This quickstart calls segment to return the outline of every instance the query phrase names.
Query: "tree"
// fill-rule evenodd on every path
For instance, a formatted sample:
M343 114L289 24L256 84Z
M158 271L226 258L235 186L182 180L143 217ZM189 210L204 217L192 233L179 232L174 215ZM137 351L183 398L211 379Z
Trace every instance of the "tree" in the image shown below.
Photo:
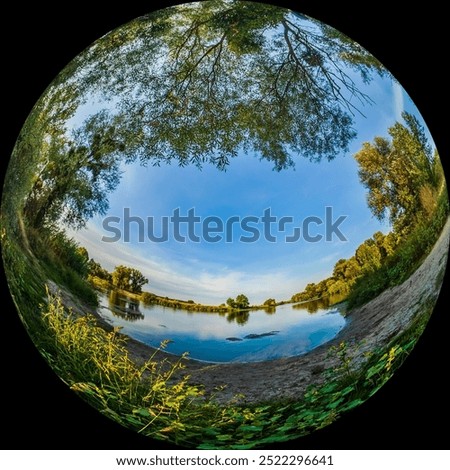
M293 166L296 155L314 160L331 159L348 148L349 141L356 135L352 126L353 114L370 102L370 98L360 91L348 70L358 73L363 82L370 82L373 73L384 73L382 65L361 47L333 29L288 10L264 4L235 1L216 0L175 6L140 18L108 34L74 60L58 77L38 103L18 141L15 154L30 165L30 152L35 173L29 178L29 170L20 165L30 185L24 208L27 221L36 228L62 221L75 228L82 227L94 214L104 214L108 207L108 196L120 181L119 165L139 160L143 165L176 162L180 165L194 164L200 167L207 163L224 170L239 151L253 153L272 162L276 170ZM97 102L99 111L89 116L72 132L67 124L87 101Z
M381 263L382 257L380 251L378 247L372 238L362 243L356 250L355 257L357 261L361 268L361 272L368 272L377 270L381 267Z
M427 199L425 192L429 193L428 198L435 199L440 181L438 166L439 157L432 150L426 136L424 128L413 115L403 112L404 124L398 122L388 129L389 138L376 137L372 143L364 143L363 147L355 156L359 166L359 178L368 190L368 205L372 212L380 221L388 217L394 228L398 233L407 232L425 213L429 213L426 204Z
M352 257L348 259L346 265L344 273L344 278L347 282L350 281L354 281L361 273L361 268L355 256L352 256Z
M31 225L35 227L54 223L63 217L66 224L76 228L84 226L87 219L97 213L104 214L108 207L107 194L116 188L120 180L118 152L123 146L114 130L114 121L103 112L97 114L93 117L86 120L82 128L77 131L73 140L69 139L62 133L49 136L47 141L41 150L42 163L38 164L39 171L35 174L33 184L25 203L24 214Z
M231 298L231 297L227 299L226 304L230 307L234 309L245 309L249 307L249 301L247 297L243 294L239 294L236 298L236 299Z
M82 246L79 246L77 250L77 252L85 261L87 264L89 261L89 254L86 248Z
M236 307L240 309L244 309L249 307L249 299L244 294L240 294L236 297L235 304L236 302Z
M399 240L398 236L394 232L390 232L386 235L379 231L378 230L372 237L376 244L380 252L381 257L382 261L389 256L393 254Z
M352 114L371 100L360 91L347 71L350 67L360 73L364 81L369 81L373 71L382 72L382 66L363 49L334 30L278 7L237 1L213 1L174 7L170 12L158 12L134 26L139 42L122 32L118 41L128 41L115 61L111 56L110 63L113 85L101 88L105 96L124 97L122 110L128 117L126 125L142 138L141 159L157 163L175 161L182 165L212 163L223 170L240 149L254 152L271 161L277 170L293 165L292 154L301 155L314 160L331 159L348 148L348 143L355 135L352 125ZM153 43L144 32L150 29L155 36L155 23L160 27ZM96 52L103 50L97 48L90 52L90 60L96 63ZM136 99L128 100L131 93ZM142 59L136 62L136 54Z
M276 305L276 300L272 298L268 298L270 299L265 300L263 305L270 307L275 307Z
M346 259L339 259L336 263L333 270L333 277L337 279L344 280L346 277L346 272L348 260Z
M89 275L95 277L105 280L109 282L112 282L112 275L97 262L92 258L91 258L88 263Z
M235 300L233 298L229 297L226 301L226 304L231 308L235 308Z
M116 266L112 274L112 281L114 286L120 289L123 289L133 293L142 293L142 286L148 283L148 279L144 277L142 273L138 270L134 268L127 267L123 265L118 265L120 266Z

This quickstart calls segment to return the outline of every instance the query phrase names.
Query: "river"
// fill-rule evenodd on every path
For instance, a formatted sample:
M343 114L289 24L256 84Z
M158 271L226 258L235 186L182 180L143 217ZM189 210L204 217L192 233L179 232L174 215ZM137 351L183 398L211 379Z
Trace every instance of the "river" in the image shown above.
M178 355L188 353L190 358L210 362L255 362L302 355L335 337L345 324L345 319L337 307L327 307L316 302L297 304L284 304L273 309L225 314L206 312L194 312L155 305L145 305L111 292L99 294L99 314L112 325L122 327L121 332L152 347L157 347L165 340L169 340L165 350L170 353Z

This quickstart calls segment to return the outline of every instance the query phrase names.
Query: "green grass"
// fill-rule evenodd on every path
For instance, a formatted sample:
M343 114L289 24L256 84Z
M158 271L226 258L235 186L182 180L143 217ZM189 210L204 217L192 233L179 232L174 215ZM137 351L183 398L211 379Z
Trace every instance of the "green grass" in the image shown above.
M45 297L45 277L37 262L32 256L28 255L24 248L13 238L8 238L4 232L2 235L2 256L9 287L22 320L30 333L32 335L34 330L39 331L41 327L39 313L38 305Z
M39 257L38 264L45 278L50 279L60 285L65 287L79 299L85 303L95 306L97 305L97 296L94 289L87 279L87 266L83 266L83 261L77 253L78 245L73 241L60 232L52 233L37 233L29 229L27 234L33 253L39 253Z
M190 411L197 409L190 405L202 396L201 390L188 384L186 376L174 380L174 374L182 368L181 360L171 365L167 361L157 362L154 355L141 366L137 366L128 356L125 337L119 334L117 328L109 333L97 326L94 317L78 317L66 311L59 298L49 294L48 302L43 308L43 321L48 333L47 337L42 336L38 346L52 367L58 374L72 389L105 415L126 426L152 437L167 439L171 436L177 440L177 432L184 430L185 422L191 420Z
M352 370L346 342L329 351L340 359L338 366L327 372L327 380L322 386L310 388L302 399L295 402L275 402L245 406L231 400L226 406L219 406L212 398L205 398L201 388L191 385L180 361L173 364L164 361L160 362L153 356L145 364L138 366L130 359L126 346L126 338L116 331L108 332L97 326L93 317L77 317L66 311L58 298L52 295L44 306L42 320L48 334L41 335L38 347L56 372L75 392L104 414L123 425L149 437L170 441L180 445L205 449L242 449L263 447L271 443L294 439L324 427L336 420L340 414L362 403L376 392L390 377L411 351L427 322L433 306L428 304L409 329L390 343L387 347L370 353L364 366L358 370Z

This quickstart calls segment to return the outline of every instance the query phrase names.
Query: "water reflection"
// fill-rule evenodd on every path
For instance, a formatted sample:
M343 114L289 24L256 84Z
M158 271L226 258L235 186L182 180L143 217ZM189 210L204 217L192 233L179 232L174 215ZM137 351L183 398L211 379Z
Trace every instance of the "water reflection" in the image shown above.
M153 347L159 347L162 341L170 340L166 351L178 355L188 352L191 358L215 362L253 362L293 356L303 354L332 339L345 326L345 319L336 308L320 308L326 301L298 304L285 304L274 307L232 312L191 311L154 304L148 305L115 291L100 294L100 314L114 326L121 327L123 333Z
M244 325L248 322L250 314L250 312L248 311L232 311L226 315L227 321L231 323L231 322L235 322L240 325Z
M274 306L265 306L263 310L266 314L271 315L275 313L276 313L276 307Z
M343 296L335 295L309 301L293 304L292 308L296 310L305 310L312 315L320 310L327 309L343 301L346 298Z
M113 315L124 319L128 321L133 321L142 320L145 318L140 309L140 304L139 300L133 299L129 297L122 295L118 291L114 290L110 290L108 294L108 306L109 310L113 313Z
M256 311L263 312L268 315L273 315L277 313L277 307L272 305L262 307L257 309L239 310L222 310L214 311L209 309L199 310L190 310L182 308L180 304L175 303L168 308L175 310L180 310L189 317L193 317L200 313L225 317L228 323L235 323L242 326L248 323L251 314ZM108 298L108 308L114 315L132 322L144 319L144 315L141 311L140 306L140 302L138 299L129 297L116 290L111 290L107 292ZM322 310L325 310L343 301L345 297L336 295L299 303L291 304L292 309L297 310L305 310L310 314L314 314ZM142 303L144 310L159 305L159 304L148 299Z

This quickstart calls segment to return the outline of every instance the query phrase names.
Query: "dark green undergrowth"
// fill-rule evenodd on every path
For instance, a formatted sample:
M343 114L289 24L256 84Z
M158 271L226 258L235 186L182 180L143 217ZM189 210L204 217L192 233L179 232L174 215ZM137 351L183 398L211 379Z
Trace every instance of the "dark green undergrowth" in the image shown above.
M74 296L83 302L93 306L97 306L97 296L93 287L88 281L88 270L87 261L79 252L79 246L73 239L69 238L61 231L38 233L30 229L28 233L30 244L34 253L39 253L39 264L46 278L51 279L59 285L66 287Z
M39 306L45 296L45 276L42 270L33 256L27 253L26 249L13 238L9 237L3 231L2 236L2 255L4 267L7 277L9 287L20 316L25 325L32 336L42 328L40 317Z

